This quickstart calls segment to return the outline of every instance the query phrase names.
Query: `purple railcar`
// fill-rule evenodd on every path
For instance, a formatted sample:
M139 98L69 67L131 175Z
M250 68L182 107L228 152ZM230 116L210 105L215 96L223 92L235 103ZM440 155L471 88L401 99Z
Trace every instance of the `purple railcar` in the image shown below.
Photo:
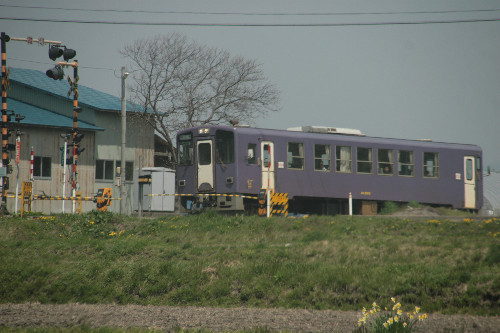
M332 214L345 213L347 200L350 193L354 201L355 213L363 212L366 207L375 207L385 201L407 202L414 201L427 204L449 206L460 209L479 210L483 204L482 161L482 149L476 145L434 142L427 140L414 140L368 137L357 131L343 131L339 129L324 127L303 127L292 130L280 130L206 125L182 130L177 135L178 156L177 181L177 193L183 195L195 194L195 196L181 196L181 203L186 208L200 200L204 200L203 206L211 206L221 210L254 212L258 206L257 200L245 196L258 196L260 189L269 189L278 193L287 193L290 200L289 211L297 213ZM220 194L201 197L197 194Z

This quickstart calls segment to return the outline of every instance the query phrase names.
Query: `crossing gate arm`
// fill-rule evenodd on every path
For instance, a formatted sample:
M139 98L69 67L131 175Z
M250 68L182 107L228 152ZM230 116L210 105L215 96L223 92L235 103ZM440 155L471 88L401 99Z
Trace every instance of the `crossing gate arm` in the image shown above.
M187 197L205 197L209 196L224 197L238 197L257 200L259 198L255 196L240 195L236 194L149 194L146 196L166 196Z

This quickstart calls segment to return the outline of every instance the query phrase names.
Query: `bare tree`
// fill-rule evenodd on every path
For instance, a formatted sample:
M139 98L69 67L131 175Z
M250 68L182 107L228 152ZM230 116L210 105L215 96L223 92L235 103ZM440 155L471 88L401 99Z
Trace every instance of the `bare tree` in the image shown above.
M209 47L190 41L183 35L175 33L164 36L138 40L122 49L120 53L131 61L131 70L134 83L130 88L132 100L143 108L140 113L167 142L167 149L173 157L173 165L177 163L174 144L176 132L180 129L205 124L228 124L232 120L253 124L254 120L265 115L269 111L278 111L279 92L263 75L262 66L254 60L247 60L242 57L231 57L228 52Z

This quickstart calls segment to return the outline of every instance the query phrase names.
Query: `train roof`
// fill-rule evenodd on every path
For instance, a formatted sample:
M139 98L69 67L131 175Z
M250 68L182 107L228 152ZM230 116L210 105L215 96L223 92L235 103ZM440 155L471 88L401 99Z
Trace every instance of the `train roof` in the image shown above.
M473 144L443 142L433 141L429 139L405 139L367 136L357 130L343 129L337 132L333 131L329 132L325 131L320 132L308 131L312 126L306 126L306 131L300 131L298 127L286 130L259 128L247 126L204 125L194 127L179 131L180 134L194 129L209 128L232 131L239 134L263 136L288 137L293 137L297 139L314 139L319 141L324 140L335 140L341 142L360 144L366 144L368 143L380 145L406 145L414 147L431 148L439 149L440 148L482 151L480 146Z

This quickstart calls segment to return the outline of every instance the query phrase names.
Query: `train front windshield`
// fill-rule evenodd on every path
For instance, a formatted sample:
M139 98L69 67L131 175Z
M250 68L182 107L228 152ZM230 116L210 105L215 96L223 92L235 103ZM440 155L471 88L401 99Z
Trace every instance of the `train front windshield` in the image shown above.
M186 133L178 136L177 143L178 141L178 164L181 165L191 165L193 162L193 137L192 133Z

